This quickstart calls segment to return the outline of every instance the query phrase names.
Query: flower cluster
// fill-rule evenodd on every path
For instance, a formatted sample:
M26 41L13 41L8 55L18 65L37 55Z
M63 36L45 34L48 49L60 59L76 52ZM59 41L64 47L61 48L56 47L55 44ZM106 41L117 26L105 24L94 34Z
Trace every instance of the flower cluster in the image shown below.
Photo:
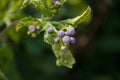
M75 33L75 29L71 26L67 27L67 28L56 31L56 33L55 30L53 27L49 27L47 31L49 31L47 32L51 34L54 33L55 31L56 35L58 36L54 37L54 43L58 43L61 42L67 45L72 44L74 44L76 40L73 36L74 36L76 32ZM68 51L68 47L64 47L66 48L62 48L63 52L63 54L67 53Z
M49 33L53 33L54 32L54 28L53 27L49 27L48 30Z
M31 37L36 37L36 31L40 30L41 28L39 25L35 26L34 25L30 25L28 28L28 30L27 34L33 36Z
M63 30L59 30L58 33L58 37L61 38L64 43L70 44L74 44L75 42L75 38L73 37L75 34L76 33L74 28L72 27L67 27L69 28L65 31Z
M75 38L73 37L75 34L76 33L74 28L70 26L71 27L68 27L66 31L62 30L57 31L57 35L58 35L55 39L54 37L54 42L57 43L61 40L62 40L62 42L69 44L74 44L75 42ZM49 27L48 30L49 34L50 33L56 32L55 31L53 27Z

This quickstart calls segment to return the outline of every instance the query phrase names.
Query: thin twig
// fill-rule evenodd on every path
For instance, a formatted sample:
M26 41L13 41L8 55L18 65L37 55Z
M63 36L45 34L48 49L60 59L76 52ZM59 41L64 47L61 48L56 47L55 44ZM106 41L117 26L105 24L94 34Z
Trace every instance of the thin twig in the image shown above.
M0 40L2 40L9 30L17 25L19 21L14 21L14 22L3 30L0 34Z

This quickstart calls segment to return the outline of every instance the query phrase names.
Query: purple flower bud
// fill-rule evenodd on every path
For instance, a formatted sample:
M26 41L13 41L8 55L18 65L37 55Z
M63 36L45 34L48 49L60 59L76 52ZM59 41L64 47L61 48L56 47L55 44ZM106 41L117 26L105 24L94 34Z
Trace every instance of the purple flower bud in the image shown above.
M68 53L68 49L66 49L62 51L62 54L67 54Z
M58 1L55 1L55 5L61 6L59 5L61 5L60 1L56 0Z
M61 31L58 31L58 36L62 37L66 35L65 34L63 30L59 30Z
M74 28L72 27L68 29L68 33L72 35L76 35L74 34L76 33Z
M60 42L59 41L59 38L55 38L54 41L56 43Z
M70 37L68 36L64 36L62 40L64 43L70 43Z
M30 32L34 32L35 30L35 26L29 26L29 28L28 28Z
M53 27L49 27L48 30L49 33L53 33L54 32L54 28Z
M76 40L75 39L74 37L70 37L70 43L73 44L74 44Z

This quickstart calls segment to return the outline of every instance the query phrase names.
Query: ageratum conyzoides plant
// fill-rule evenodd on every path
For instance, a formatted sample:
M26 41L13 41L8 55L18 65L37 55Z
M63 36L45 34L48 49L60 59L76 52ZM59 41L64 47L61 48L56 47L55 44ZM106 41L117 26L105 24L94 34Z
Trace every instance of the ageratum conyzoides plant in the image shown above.
M40 18L26 17L22 19L21 20L16 27L16 29L17 31L24 27L27 27L28 31L26 33L31 36L34 37L38 37L36 36L40 34L40 32L44 31L44 41L52 46L52 49L55 55L57 60L56 61L56 65L59 66L65 66L69 68L73 68L72 67L75 62L75 60L69 48L69 45L72 44L74 45L76 41L75 37L74 37L76 33L75 28L77 28L79 24L87 20L90 15L91 11L90 7L88 5L88 7L81 15L76 17L72 19L68 19L60 21L51 21L52 17L56 15L61 9L62 6L63 8L63 4L68 0L24 0L23 5L22 3L22 8L26 7L27 5L32 4L42 12L40 13L42 13Z

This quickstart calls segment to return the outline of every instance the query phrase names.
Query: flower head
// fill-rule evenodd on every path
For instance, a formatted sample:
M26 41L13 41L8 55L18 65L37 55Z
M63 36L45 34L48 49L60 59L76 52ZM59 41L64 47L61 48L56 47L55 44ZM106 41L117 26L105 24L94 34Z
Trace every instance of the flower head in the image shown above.
M59 41L59 38L55 38L54 41L56 43L60 42Z
M74 28L72 27L71 26L68 30L68 33L72 35L76 35L74 34L76 33Z
M62 37L65 36L65 32L63 30L59 30L61 31L58 31L58 36Z
M70 43L70 37L68 36L64 36L62 39L63 42L66 43Z
M61 4L59 0L56 0L55 3L56 5L60 6Z
M36 26L29 26L28 28L30 32L34 32L36 28L34 27Z
M76 40L75 39L74 37L70 37L70 43L73 44L74 44Z
M48 30L49 33L53 33L54 32L54 28L53 27L49 27Z

